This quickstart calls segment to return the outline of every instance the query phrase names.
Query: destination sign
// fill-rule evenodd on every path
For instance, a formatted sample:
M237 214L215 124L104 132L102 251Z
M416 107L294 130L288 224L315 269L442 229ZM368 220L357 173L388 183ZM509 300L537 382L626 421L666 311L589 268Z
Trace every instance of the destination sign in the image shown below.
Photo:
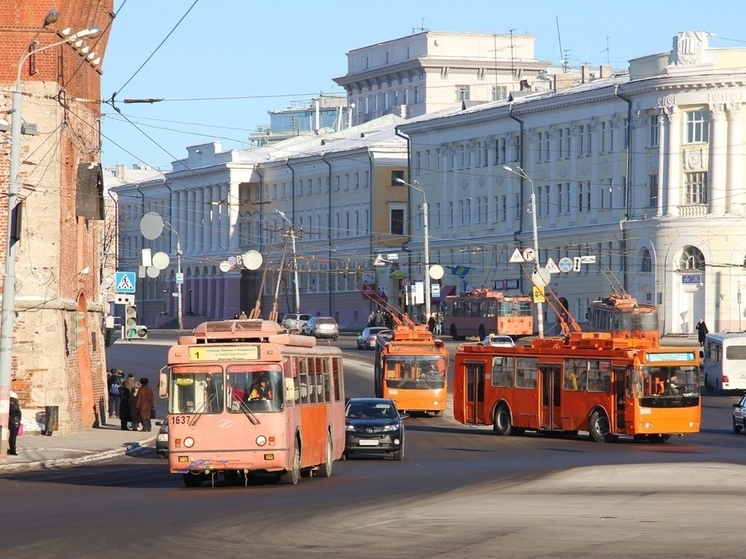
M693 352L664 352L659 353L645 353L645 362L653 362L676 361L694 361L695 357Z
M189 346L189 361L231 361L254 360L259 359L259 349L257 345L223 346L197 345L199 346Z

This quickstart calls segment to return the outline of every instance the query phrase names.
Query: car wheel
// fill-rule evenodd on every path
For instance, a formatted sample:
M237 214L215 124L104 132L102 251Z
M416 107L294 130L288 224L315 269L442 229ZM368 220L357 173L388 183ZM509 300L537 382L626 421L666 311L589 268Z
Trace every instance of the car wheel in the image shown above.
M736 434L740 433L741 429L742 431L742 426L738 425L736 422L735 418L733 418L733 432Z

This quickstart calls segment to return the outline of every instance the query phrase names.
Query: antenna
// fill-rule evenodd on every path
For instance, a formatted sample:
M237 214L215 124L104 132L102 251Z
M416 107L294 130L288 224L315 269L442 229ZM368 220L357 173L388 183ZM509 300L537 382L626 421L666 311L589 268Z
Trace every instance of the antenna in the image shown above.
M607 65L610 65L610 50L609 41L610 37L608 35L606 38L606 49L602 50L601 53L606 53L607 57Z
M558 17L556 15L556 23L560 55L560 61L562 65L563 72L564 74L567 70L566 60L564 58L564 52L562 46L560 30Z
M510 30L509 28L510 35L510 39L511 61L511 74L514 78L515 74L514 65L514 53L513 32L516 30L511 28Z

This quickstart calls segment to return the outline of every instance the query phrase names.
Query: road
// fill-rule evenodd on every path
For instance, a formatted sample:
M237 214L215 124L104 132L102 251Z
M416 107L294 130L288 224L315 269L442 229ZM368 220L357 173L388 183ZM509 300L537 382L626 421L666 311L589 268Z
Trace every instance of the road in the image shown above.
M335 463L332 478L305 478L296 486L279 485L261 479L248 487L219 486L189 490L151 453L52 471L29 472L0 477L0 502L3 506L3 548L8 557L131 557L145 553L157 557L352 557L356 558L613 557L740 557L744 541L740 524L746 490L743 486L746 436L732 434L730 419L732 397L704 397L702 432L660 445L628 441L604 445L590 442L586 437L558 438L532 434L520 437L496 437L489 428L471 428L458 424L449 416L408 418L405 461L361 457ZM136 368L154 380L168 348L151 336L150 345L114 344L109 350L110 367ZM346 383L349 396L370 395L372 383L372 352L346 349Z

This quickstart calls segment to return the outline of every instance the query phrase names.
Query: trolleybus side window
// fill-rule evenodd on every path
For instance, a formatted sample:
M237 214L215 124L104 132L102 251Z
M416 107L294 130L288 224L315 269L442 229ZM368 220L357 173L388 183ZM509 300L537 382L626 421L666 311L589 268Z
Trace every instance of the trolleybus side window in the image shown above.
M514 369L514 357L493 357L491 382L492 386L509 387L513 387Z
M564 386L565 390L574 391L582 391L586 390L587 380L588 361L585 359L566 359L564 362L564 369L565 375Z
M535 358L518 358L516 361L516 366L517 370L516 375L516 387L521 388L527 388L531 389L536 388L537 384L538 368L538 360Z
M604 392L609 393L611 390L611 362L603 360L589 360L588 383L588 391L593 392Z
M334 389L334 401L338 402L342 400L341 372L341 359L337 358L332 358L332 370Z

